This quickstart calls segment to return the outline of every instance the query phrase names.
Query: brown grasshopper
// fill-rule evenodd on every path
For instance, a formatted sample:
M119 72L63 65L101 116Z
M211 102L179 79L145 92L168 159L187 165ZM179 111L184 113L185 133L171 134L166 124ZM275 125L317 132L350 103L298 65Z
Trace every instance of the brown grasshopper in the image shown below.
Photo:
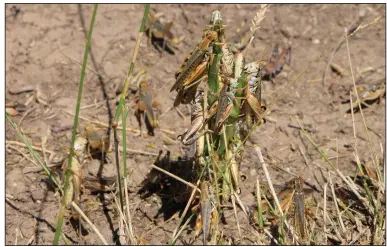
M210 24L203 32L203 36L202 39L192 52L186 57L178 71L175 75L176 81L170 91L177 90L178 94L173 106L177 107L181 103L187 104L193 99L199 83L207 79L208 64L212 60L213 54L210 55L211 45L218 40L218 44L221 45L224 54L222 58L222 68L227 76L232 73L233 65L233 56L226 44L222 43L224 38L223 31L223 23L221 15L219 11L213 11L212 18Z
M234 53L240 52L244 50L254 34L254 32L250 27L249 25L246 25L247 21L245 20L246 21L242 22L241 27L237 29L236 33L231 39L231 45L230 47L232 52Z
M147 21L145 27L145 31L149 38L149 39L157 50L161 52L160 49L165 50L169 53L174 54L173 50L170 48L176 48L176 46L180 44L180 40L170 31L174 23L170 22L163 24L160 19L163 13L156 13L152 11L149 11Z
M205 30L204 33L203 38L200 42L195 48L184 60L181 66L178 71L175 75L176 81L172 87L170 91L177 90L181 90L185 86L189 85L197 79L206 71L208 62L208 58L205 57L209 49L211 43L216 40L217 36L217 32L209 30Z
M152 98L151 92L149 90L147 81L141 81L139 84L139 95L135 97L135 101L136 105L135 115L139 123L141 136L142 134L142 126L141 115L144 115L144 121L150 135L154 136L154 128L158 127L159 121L159 116L161 112L161 106L160 102Z
M87 149L89 157L92 157L94 153L95 154L99 153L103 155L109 151L110 144L109 135L108 137L106 128L96 127L95 125L91 124L87 124L84 129L85 137L87 141Z
M222 128L224 122L225 122L232 112L235 96L235 92L238 85L237 80L232 78L229 82L225 81L221 90L218 102L219 102L217 108L216 116L215 125L213 129L214 134L219 134L219 133Z
M177 137L182 139L181 140L184 145L190 145L194 143L199 137L203 136L204 132L204 126L208 119L215 115L216 111L216 108L214 107L207 111L206 118L204 118L204 116L202 106L203 96L203 92L197 90L195 100L191 103L191 128L183 134Z
M271 56L267 61L262 71L262 79L265 80L271 80L277 76L282 70L284 65L286 64L290 64L291 56L291 48L279 48L278 44L276 44L274 48Z
M20 114L22 112L26 111L26 106L17 102L18 101L11 101L6 99L5 101L6 109L6 113L11 116L15 116Z
M251 115L253 115L253 119L257 122L261 118L265 124L265 120L266 119L262 118L266 107L261 105L261 87L262 83L260 75L260 67L257 62L253 62L248 64L243 68L247 76L247 84L244 92L245 102L243 106L243 112L245 113L247 126L251 126L252 122Z
M385 87L384 83L382 83L378 85L360 85L356 87L356 90L359 95L359 102L357 99L353 104L354 110L356 113L359 109L358 105L359 103L366 106L367 107L369 107L369 103L370 104L376 101L380 102L381 100L385 95ZM356 97L356 93L354 89L352 87L352 95ZM348 109L345 113L350 113L352 109ZM349 100L345 101L341 102L343 103L347 103L351 101Z
M280 192L276 195L280 203L281 210L286 214L291 208L294 213L294 223L297 233L301 238L305 237L307 233L306 228L306 221L305 214L313 218L313 214L305 207L305 196L312 193L313 189L308 188L308 189L303 188L304 181L300 176L285 183L284 186L275 186L280 188ZM264 203L260 205L262 212L267 212L269 207L268 203ZM267 218L271 219L275 223L277 216L274 215ZM257 213L259 212L254 211L254 218L257 219Z
M200 185L201 192L200 197L200 207L201 213L198 215L195 226L195 235L197 236L200 232L200 230L203 230L203 245L207 245L207 242L211 240L211 234L215 229L218 219L218 213L216 209L215 202L214 192L211 184L207 181L202 181Z

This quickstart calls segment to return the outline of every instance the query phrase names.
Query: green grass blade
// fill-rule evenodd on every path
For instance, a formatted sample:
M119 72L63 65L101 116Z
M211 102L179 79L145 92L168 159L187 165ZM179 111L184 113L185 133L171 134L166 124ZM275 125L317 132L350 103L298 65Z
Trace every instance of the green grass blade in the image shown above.
M39 165L41 165L44 170L47 174L50 180L58 187L62 194L63 194L63 191L59 183L55 178L46 165L40 158L36 151L33 149L26 136L25 136L14 122L6 112L6 118L9 123L15 130L20 138L27 147L32 155Z
M119 104L116 111L113 121L113 127L115 127L121 114L121 112L125 102L125 98L129 87L130 76L131 77L134 70L135 64L136 59L141 39L142 36L145 30L145 26L149 11L150 5L151 4L146 4L145 7L144 13L141 25L137 38L135 47L132 58L131 64L128 72L124 82L124 88L121 94Z
M83 90L83 86L85 75L88 57L89 51L91 44L91 40L96 14L97 14L98 4L95 4L94 6L92 18L89 29L87 39L87 43L86 43L81 73L80 82L78 90L78 94L76 107L74 121L70 151L68 158L69 162L66 171L66 175L64 189L64 194L63 198L66 198L68 191L70 181L71 173L71 162L74 155L74 146L78 124L80 108ZM55 236L54 238L53 245L58 245L59 239L61 235L64 213L65 208L64 201L62 201L58 217Z

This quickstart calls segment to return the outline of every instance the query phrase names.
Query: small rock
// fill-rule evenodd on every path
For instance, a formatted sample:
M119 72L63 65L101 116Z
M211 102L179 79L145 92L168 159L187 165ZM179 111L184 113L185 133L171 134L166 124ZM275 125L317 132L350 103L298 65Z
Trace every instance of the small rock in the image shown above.
M320 40L316 38L317 39L313 39L312 43L318 45L316 44L320 44Z
M297 147L297 145L293 143L290 145L290 148L293 152L296 151Z
M251 177L255 177L257 174L257 172L255 168L251 169L250 170L250 175Z
M16 195L18 194L26 191L26 186L22 169L20 168L15 168L7 173L6 176L6 183L7 193L11 194L12 195Z
M298 111L297 114L297 116L300 117L298 118L302 120L304 116L303 112L302 111Z
M46 192L42 189L37 187L35 184L32 184L29 186L30 194L32 198L35 202L39 203L44 200Z

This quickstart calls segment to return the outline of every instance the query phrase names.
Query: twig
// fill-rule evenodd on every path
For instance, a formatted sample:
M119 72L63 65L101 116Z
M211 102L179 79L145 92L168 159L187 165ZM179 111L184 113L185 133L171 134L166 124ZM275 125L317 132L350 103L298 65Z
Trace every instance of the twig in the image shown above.
M156 153L150 152L139 150L137 150L126 148L126 151L132 153L144 155L154 156L158 156L158 154ZM122 152L123 150L123 148L121 147L119 147L119 151Z
M343 231L344 236L346 236L346 231L341 215L341 213L338 206L337 199L335 193L334 186L330 178L329 182L334 203L337 213L337 214L341 228L342 228L342 233Z
M92 228L104 245L108 245L107 241L106 241L102 235L96 227L83 212L73 201L71 204L71 205L81 216L89 225Z
M330 67L330 63L331 64L336 53L344 43L348 34L346 30L346 32L345 37L341 39L338 41L336 46L331 53L327 64L323 73L322 79L322 83L324 87L325 85L326 74ZM352 23L349 35L350 36L354 35L357 30L356 27L358 27L360 23L364 17L360 17L359 19Z
M378 161L376 157L376 153L375 152L369 135L368 130L363 113L361 105L361 103L359 95L358 90L356 90L356 84L354 76L351 58L350 53L348 39L347 30L345 27L345 35L346 33L345 39L347 47L347 51L349 64L350 68L352 81L354 86L358 104L362 118L369 146L372 155L371 155L373 162L374 167L377 172L378 180L382 181L381 173L379 168ZM354 111L351 107L351 111ZM374 21L378 19L378 18L374 20Z
M161 168L157 166L153 165L151 167L162 172L175 179L183 183L192 188L197 190L201 193L200 189L196 186L189 182L188 182L181 178Z
M66 54L62 49L60 45L59 41L57 41L58 48L59 50L62 54L63 55L67 58L74 62L75 63L80 67L82 67L82 64L75 59ZM87 66L86 67L87 69L93 73L98 76L99 75L100 75L99 73L92 69Z
M264 229L265 234L269 236L269 238L270 238L278 245L279 245L278 241L275 239L267 229Z
M235 196L234 194L236 193L232 193L231 195L231 199L233 207L234 215L236 220L238 231L239 237L242 241L242 235L240 227L239 220L236 209L235 200Z
M34 168L38 168L39 170L43 170L43 168L42 168L32 159L27 156L28 155L22 152L17 148L11 145L7 145L7 147L9 147L20 153L23 157L38 167L32 167Z
M6 145L9 144L17 145L20 146L27 147L24 143L18 142L19 141L6 140ZM42 152L43 152L43 151L40 147L32 145L30 146L35 150ZM50 154L56 154L56 152L48 150L46 150L44 151Z
M327 245L327 236L326 232L327 234L326 223L327 213L326 209L327 203L327 183L325 183L324 186L324 201L323 218L323 227L325 239L325 245Z
M288 124L288 127L297 129L301 130L302 129L298 126L292 124ZM311 133L315 132L314 131L310 129L306 128L304 128L305 130Z
M187 24L189 23L189 19L186 14L184 8L182 4L179 4L179 6L182 11L183 16Z
M132 221L130 210L129 197L128 192L127 177L124 177L125 196L126 202L127 215L128 219L127 222L129 230L129 234L131 242L131 244L136 245L136 239L135 239L133 230Z
M266 164L266 163L263 158L261 151L259 147L255 145L254 148L258 156L258 160L259 160L262 167L264 171L270 190L272 194L277 207L278 208L281 215L282 216L283 216L283 212L275 191L274 187L272 183L271 178L267 169Z

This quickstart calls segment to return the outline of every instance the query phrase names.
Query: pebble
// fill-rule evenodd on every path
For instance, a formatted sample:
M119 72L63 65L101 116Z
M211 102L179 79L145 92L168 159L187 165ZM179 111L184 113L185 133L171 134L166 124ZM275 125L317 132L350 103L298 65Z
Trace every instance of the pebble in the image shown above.
M7 173L6 176L6 183L7 193L11 194L12 195L18 195L18 194L26 191L26 184L25 184L23 172L21 168L15 168Z
M250 175L251 177L255 177L257 174L257 172L255 168L251 169L250 170Z
M320 40L316 38L317 39L313 39L312 43L318 45L316 44L320 44Z

